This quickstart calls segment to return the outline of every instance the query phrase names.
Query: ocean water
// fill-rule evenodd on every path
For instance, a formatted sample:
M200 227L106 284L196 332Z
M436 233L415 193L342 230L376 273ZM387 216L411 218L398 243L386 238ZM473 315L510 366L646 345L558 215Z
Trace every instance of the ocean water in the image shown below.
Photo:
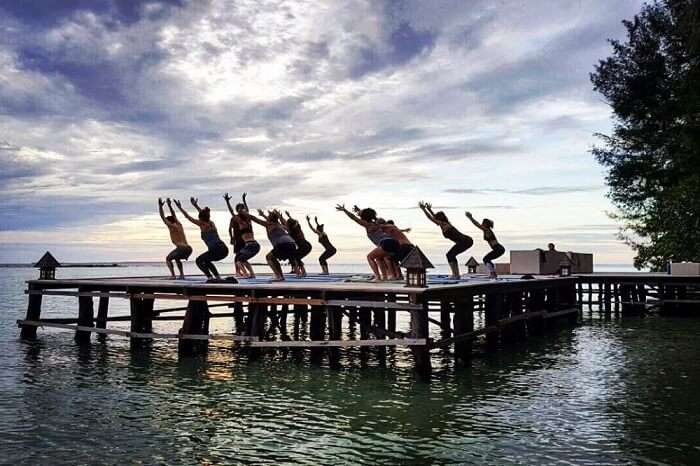
M373 351L367 364L361 363L357 349L343 351L340 369L312 365L306 352L299 359L284 351L269 353L253 364L227 344L212 344L206 357L178 359L176 342L158 341L143 351L131 351L127 340L115 336L80 348L67 331L40 328L36 342L20 342L15 320L25 315L24 281L36 276L34 268L0 268L0 464L435 464L700 464L700 403L696 402L700 380L700 319L648 316L606 321L585 313L579 327L564 327L548 337L492 353L477 352L469 368L455 368L450 353L433 351L434 374L429 383L414 376L408 350L388 350L386 366L382 366ZM149 264L129 267L59 269L59 276L138 276L163 274L162 266ZM75 298L45 297L43 316L76 316ZM126 301L113 300L111 312L127 314ZM365 271L363 266L336 266L337 271ZM226 331L230 323L218 323L215 331ZM157 322L158 331L177 325Z

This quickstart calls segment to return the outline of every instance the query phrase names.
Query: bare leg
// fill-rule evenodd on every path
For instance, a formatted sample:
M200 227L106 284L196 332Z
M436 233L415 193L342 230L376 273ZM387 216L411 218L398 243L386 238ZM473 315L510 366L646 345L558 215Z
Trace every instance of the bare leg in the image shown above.
M383 276L385 280L395 280L392 264L392 260L389 256L385 256L378 260Z
M322 274L325 275L329 275L329 271L328 264L322 264L321 266L322 270Z
M274 256L271 252L266 255L266 259L268 264L272 270L275 277L274 279L278 281L284 281L284 276L279 262Z
M451 262L449 264L451 271L451 278L455 279L459 279L460 277L459 265L458 262Z
M402 272L400 266L396 260L392 260L392 264L394 272L394 276L399 280L403 278Z
M377 253L378 249L382 255L383 251L379 248L376 248L367 255L368 263L374 275L374 279L378 280L382 280L382 276L379 270L379 262L377 258L382 256L379 255L381 254Z
M172 261L168 260L166 260L166 264L168 269L169 269L170 273L172 279L175 279L176 277L175 275L173 266Z
M179 275L180 279L184 279L183 265L181 261L181 260L178 259L175 261L179 272Z
M251 264L247 261L245 262L242 263L242 264L245 270L247 270L248 274L247 273L248 278L255 278L255 274Z

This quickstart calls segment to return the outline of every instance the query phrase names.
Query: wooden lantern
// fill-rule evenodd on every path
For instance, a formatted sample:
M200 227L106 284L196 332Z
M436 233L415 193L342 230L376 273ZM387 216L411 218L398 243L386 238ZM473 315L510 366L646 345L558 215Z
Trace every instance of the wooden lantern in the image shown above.
M466 264L467 268L467 273L470 274L475 274L477 273L478 261L472 256L467 262Z
M41 258L38 262L34 264L34 267L40 269L40 273L39 280L55 280L55 269L62 265L55 259L51 253L47 251Z
M414 247L404 259L401 263L402 267L406 268L406 287L427 287L427 268L434 268L434 267L427 257L422 252L418 247Z

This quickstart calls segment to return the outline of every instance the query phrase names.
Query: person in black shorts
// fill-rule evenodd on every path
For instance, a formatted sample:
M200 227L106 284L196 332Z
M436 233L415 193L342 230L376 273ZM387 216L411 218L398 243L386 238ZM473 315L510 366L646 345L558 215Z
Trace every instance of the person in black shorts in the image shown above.
M489 273L490 278L495 279L497 278L496 267L492 260L502 256L505 252L505 248L498 241L493 231L494 223L492 220L486 218L480 223L474 219L470 212L465 212L465 214L470 221L483 232L483 238L488 243L492 250L482 259Z
M387 232L383 230L377 220L376 211L370 208L360 209L356 205L353 208L354 213L347 210L344 205L340 204L336 206L336 210L344 213L352 220L356 223L365 228L367 236L376 247L367 255L368 263L374 275L372 280L377 281L397 279L396 273L393 267L387 267L387 259L390 259L390 255L395 254L400 250L400 243Z
M446 255L447 261L451 271L451 278L456 279L460 279L459 263L458 265L457 255L467 251L474 243L472 238L458 231L449 221L445 213L441 211L434 213L430 203L419 202L419 207L428 219L440 227L443 235L447 239L451 240L455 243L448 251Z
M224 196L225 201L232 216L229 227L229 231L235 254L234 261L235 262L236 274L244 278L255 278L255 274L249 260L259 253L260 249L260 245L255 239L250 216L246 199L246 192L242 196L242 202L237 204L234 211L230 202L231 197L227 192Z
M296 272L299 277L303 277L307 276L303 260L312 250L312 244L306 239L300 224L296 219L292 218L289 212L285 211L287 219L282 218L282 222L287 228L289 234L295 242L297 247L297 257Z
M176 278L174 270L173 261L177 266L180 279L184 279L183 265L181 261L189 258L193 251L187 242L183 226L178 220L172 207L171 200L167 198L167 204L170 211L170 215L166 217L163 208L164 204L163 200L159 197L158 202L160 217L169 230L171 240L175 247L166 257L166 264L169 270L172 279Z
M297 245L282 222L282 215L276 210L269 211L267 215L261 210L257 210L261 218L249 214L251 220L266 228L267 234L273 248L266 256L266 259L273 272L275 281L284 281L284 276L279 261L288 260L293 266L298 273Z
M332 245L324 228L324 224L319 224L317 217L314 217L315 227L312 224L309 216L307 215L306 217L308 225L313 232L317 234L319 243L324 247L324 251L319 258L319 263L322 269L322 275L329 275L328 262L326 261L337 253L336 248Z

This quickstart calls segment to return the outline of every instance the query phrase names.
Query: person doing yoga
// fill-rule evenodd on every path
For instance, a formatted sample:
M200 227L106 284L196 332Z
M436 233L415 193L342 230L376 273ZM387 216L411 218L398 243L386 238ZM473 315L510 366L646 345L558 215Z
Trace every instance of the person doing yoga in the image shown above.
M324 228L324 224L319 224L317 217L314 217L315 227L312 225L310 217L307 214L306 219L311 230L318 235L318 242L324 247L324 251L319 258L319 263L322 269L322 275L329 275L328 262L326 261L337 253L336 248L332 245Z
M285 212L287 219L282 218L282 222L287 228L290 235L294 240L297 246L297 251L296 260L297 258L296 271L298 277L306 277L307 274L303 260L312 250L312 244L306 239L300 224L297 220L292 217L288 211Z
M451 240L455 243L448 251L446 255L447 261L451 271L451 279L460 279L459 265L456 256L466 251L473 245L473 239L469 236L462 233L453 226L449 221L446 215L443 211L433 212L431 204L420 201L419 206L428 219L440 227L444 238Z
M376 220L376 211L370 208L360 209L356 206L352 209L358 213L358 216L346 209L344 205L340 204L336 206L336 210L343 212L352 220L361 226L365 228L368 237L372 243L376 246L367 256L368 263L374 275L372 279L376 281L385 280L392 280L396 279L395 272L393 268L387 271L387 267L386 260L388 256L399 253L401 245L391 234L383 230Z
M222 260L228 255L229 251L227 246L220 238L218 232L214 223L211 219L211 213L209 207L200 208L196 198L192 197L190 199L192 204L198 212L198 218L194 218L188 214L182 206L180 201L175 200L174 203L187 219L199 227L201 231L201 237L208 249L206 252L197 257L196 264L207 277L209 281L220 281L221 277L213 262Z
M234 248L235 255L234 260L237 275L244 278L255 278L255 274L249 260L259 253L260 249L259 243L255 240L252 227L252 221L248 211L246 199L247 193L243 193L241 203L236 204L235 212L230 203L231 197L227 192L224 196L227 206L232 216L229 227L229 231Z
M497 278L496 268L493 260L501 256L505 253L505 249L498 241L493 231L494 225L493 221L489 219L483 219L481 223L475 220L470 212L465 212L465 214L472 223L483 232L483 238L488 243L492 250L483 258L483 262L488 269L490 278Z
M284 276L279 261L282 260L288 260L297 271L297 247L295 242L282 222L282 216L278 211L274 210L269 211L267 215L261 210L257 210L261 218L249 214L252 221L266 228L268 238L274 248L266 255L266 259L273 272L275 281L284 281Z
M158 203L160 217L169 230L171 240L175 247L166 257L166 264L170 272L172 280L176 278L173 265L174 260L176 264L179 272L179 278L184 280L183 266L181 261L189 258L193 251L191 247L187 242L183 226L177 218L171 204L171 201L168 197L167 204L171 215L166 217L163 210L164 202L160 197Z

